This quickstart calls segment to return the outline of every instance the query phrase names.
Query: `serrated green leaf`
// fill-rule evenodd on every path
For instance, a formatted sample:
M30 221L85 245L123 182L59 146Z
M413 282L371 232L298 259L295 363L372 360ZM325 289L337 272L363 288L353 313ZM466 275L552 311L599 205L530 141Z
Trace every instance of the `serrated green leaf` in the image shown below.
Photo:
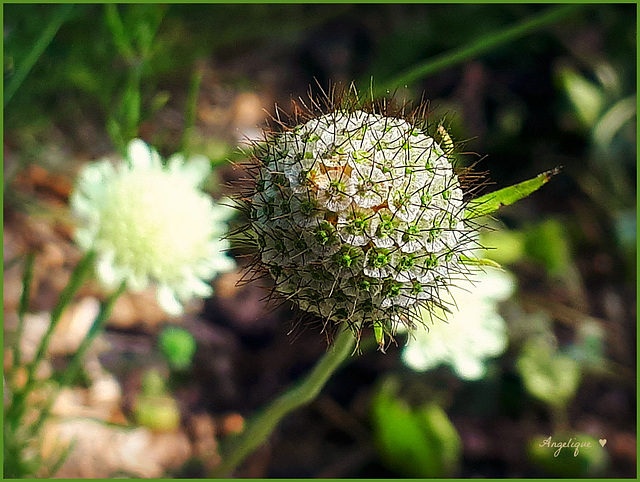
M534 178L522 182L482 196L471 201L468 206L465 216L466 219L471 219L490 214L494 212L503 206L512 204L517 201L529 195L537 190L549 181L549 179L558 173L561 168L556 168L551 170L543 172Z

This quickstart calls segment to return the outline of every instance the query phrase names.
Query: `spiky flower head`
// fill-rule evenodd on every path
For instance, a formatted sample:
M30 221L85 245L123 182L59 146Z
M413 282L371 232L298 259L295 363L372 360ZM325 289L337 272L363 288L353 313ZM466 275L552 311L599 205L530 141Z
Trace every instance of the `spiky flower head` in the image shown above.
M300 309L318 315L330 325L347 323L358 336L364 328L373 327L381 344L384 332L393 333L400 323L411 327L421 307L439 304L440 292L468 274L468 268L461 261L462 254L474 246L475 232L464 221L465 202L459 179L445 150L417 123L364 110L339 108L269 137L255 153L257 164L255 191L249 196L251 221L260 248L259 263L273 275L277 292L296 303Z
M105 159L87 165L81 171L70 200L72 208L81 223L75 234L76 243L85 251L96 251L96 271L99 279L107 288L114 288L125 282L129 289L142 290L152 283L157 284L157 299L163 309L174 316L183 311L183 303L194 297L206 297L211 295L211 286L206 282L219 272L231 270L235 263L224 254L229 242L221 238L227 231L225 222L233 212L232 208L216 204L200 188L210 172L210 160L200 155L186 160L181 154L174 155L164 163L157 152L141 140L134 140L129 144L126 159L115 162Z

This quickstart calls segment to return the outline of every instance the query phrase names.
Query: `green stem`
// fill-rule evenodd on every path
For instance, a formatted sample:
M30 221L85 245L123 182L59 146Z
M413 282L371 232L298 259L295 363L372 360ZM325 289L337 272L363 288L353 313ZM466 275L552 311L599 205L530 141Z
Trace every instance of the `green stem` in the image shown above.
M61 293L56 304L51 313L50 323L48 328L40 342L36 353L32 361L26 367L27 374L25 385L14 393L11 405L5 415L5 420L18 422L22 420L22 416L26 408L26 400L36 381L35 374L40 363L45 355L54 332L61 318L62 314L82 285L86 277L92 271L95 253L90 251L83 257L74 270L69 281Z
M31 294L31 286L33 277L35 256L32 252L27 255L24 270L22 284L22 292L19 303L18 312L18 324L16 332L16 341L13 348L13 366L16 367L20 365L21 361L21 356L20 341L22 337L24 329L24 317L27 312Z
M204 69L198 65L191 79L187 100L185 104L184 121L183 133L181 141L181 150L187 159L190 153L190 147L189 143L195 124L197 108L198 95L203 78Z
M127 62L134 63L136 56L132 43L118 10L118 6L114 3L105 5L105 23L111 32L114 43L118 51Z
M51 20L42 31L40 37L36 40L28 54L19 65L4 91L3 102L4 107L6 107L35 64L51 42L60 28L69 17L74 7L73 3L58 6Z
M249 422L247 427L235 440L228 454L214 472L213 477L225 477L237 467L247 456L264 443L282 418L291 412L315 399L327 381L341 364L353 351L355 343L355 338L351 331L347 329L340 333L328 351L320 360L309 375L299 384L281 395L273 401L259 414Z
M30 428L30 432L33 436L38 433L42 425L49 415L59 392L62 388L71 384L77 374L86 353L95 339L102 331L111 314L113 308L118 298L122 295L126 288L126 284L124 281L118 289L103 302L101 304L100 310L91 327L82 341L71 360L65 369L61 376L60 383L54 393L49 399L46 405L41 411L37 420Z
M580 4L570 4L550 8L538 15L498 32L476 39L464 46L431 59L420 65L400 74L376 89L376 94L383 94L388 90L410 84L415 81L447 68L483 54L500 45L507 44L536 30L558 21L570 14L580 7Z
M27 381L24 390L25 394L28 392L35 378L35 373L39 364L44 357L54 332L61 318L62 314L82 285L85 279L93 268L93 262L95 257L95 253L90 251L83 257L74 270L69 281L61 293L59 298L51 313L51 320L48 328L39 345L38 349L34 358L28 367L27 372Z
M97 316L87 334L82 341L62 375L61 380L61 386L67 386L72 382L78 371L86 353L95 339L103 330L110 316L116 301L122 295L126 288L126 284L124 281L120 287L101 304L100 310Z

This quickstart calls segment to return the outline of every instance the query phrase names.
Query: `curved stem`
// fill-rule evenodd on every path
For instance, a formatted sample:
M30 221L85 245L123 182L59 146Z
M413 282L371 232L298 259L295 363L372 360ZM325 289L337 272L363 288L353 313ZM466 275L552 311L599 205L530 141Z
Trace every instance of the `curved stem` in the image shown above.
M307 377L299 384L281 395L273 401L259 414L248 422L248 426L234 441L227 456L223 460L220 466L215 469L213 477L225 477L232 471L251 453L266 441L269 435L284 416L315 399L327 381L340 365L353 351L355 343L355 338L351 331L347 329L340 333L332 345Z

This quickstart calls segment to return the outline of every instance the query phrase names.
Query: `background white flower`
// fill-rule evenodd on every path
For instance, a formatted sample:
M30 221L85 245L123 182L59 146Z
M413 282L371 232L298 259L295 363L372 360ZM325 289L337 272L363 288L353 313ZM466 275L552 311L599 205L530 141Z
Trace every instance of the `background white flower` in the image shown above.
M129 144L126 159L115 163L105 159L89 164L82 169L70 199L71 206L80 223L75 235L76 242L84 251L96 251L96 274L105 287L112 289L124 282L130 290L142 290L152 283L157 284L157 298L161 307L170 314L175 315L182 313L183 303L194 297L206 297L211 295L213 288L206 282L219 272L231 270L236 264L225 254L229 242L220 238L227 232L226 220L233 215L233 208L215 203L200 188L210 172L210 160L200 155L186 160L180 153L173 156L164 164L156 151L141 140L134 140Z
M410 333L408 342L402 353L402 360L409 367L417 371L424 371L432 369L441 364L449 364L460 378L468 380L475 380L483 377L486 371L485 362L487 358L498 356L506 349L508 340L505 321L497 311L497 304L510 297L515 288L515 278L510 273L488 267L486 272L477 274L473 282L460 282L450 288L451 295L443 294L443 301L452 303L454 297L456 306L452 307L453 314L446 315L442 312L437 314L448 321L439 320L425 309L422 314L428 330L418 329Z

